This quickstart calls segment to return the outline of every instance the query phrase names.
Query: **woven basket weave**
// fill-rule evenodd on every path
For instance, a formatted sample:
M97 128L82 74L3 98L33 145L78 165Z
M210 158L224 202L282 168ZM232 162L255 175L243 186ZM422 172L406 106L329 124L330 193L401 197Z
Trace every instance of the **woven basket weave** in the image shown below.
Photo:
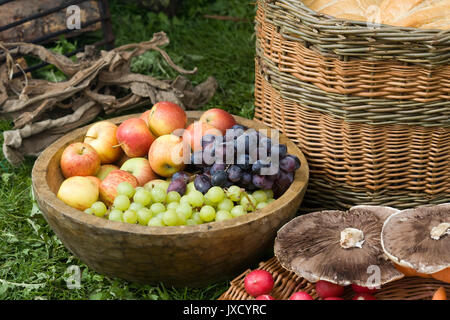
M450 293L450 284L444 283L433 279L413 277L398 280L385 285L377 292L373 295L379 300L430 300L436 290L440 287L444 287L446 291ZM268 261L260 263L259 269L265 270L269 272L273 275L275 284L271 294L276 300L287 300L295 292L300 291L304 291L308 293L315 299L320 299L316 292L313 284L289 271L285 270L279 263L275 257ZM252 270L248 270L230 282L229 289L219 297L219 300L252 300L253 298L246 293L244 285L244 278ZM350 287L346 287L343 298L347 299L351 299L354 294Z
M426 30L403 28L337 19L311 11L299 0L259 0L256 21L256 54L255 119L282 131L300 146L310 165L310 187L303 206L326 208L347 208L359 204L392 206L401 209L427 204L450 202L450 31Z

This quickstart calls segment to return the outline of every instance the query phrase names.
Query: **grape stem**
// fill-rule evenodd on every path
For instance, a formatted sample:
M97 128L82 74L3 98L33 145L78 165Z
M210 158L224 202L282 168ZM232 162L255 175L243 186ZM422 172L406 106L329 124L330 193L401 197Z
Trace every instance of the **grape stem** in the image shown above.
M253 208L255 210L256 210L256 206L249 197L247 193L248 192L244 192L244 195L247 199Z

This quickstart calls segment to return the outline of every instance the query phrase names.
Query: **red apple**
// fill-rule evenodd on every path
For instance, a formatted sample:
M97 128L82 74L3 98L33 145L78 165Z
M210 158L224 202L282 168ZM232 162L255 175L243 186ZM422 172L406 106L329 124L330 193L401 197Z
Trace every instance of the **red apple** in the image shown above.
M255 300L275 300L275 298L270 295L263 295L256 297Z
M313 298L308 293L301 291L293 293L289 299L290 300L313 300Z
M343 295L344 291L344 287L327 281L321 280L317 282L315 286L317 294L322 298L333 297L339 297Z
M146 111L139 117L139 118L143 120L144 120L148 127L148 125L149 115L151 111L151 109Z
M273 288L274 284L274 280L272 276L268 271L262 270L254 270L245 277L244 282L245 289L250 296L256 297L269 294Z
M373 296L367 293L359 293L355 295L352 300L375 300L377 299Z
M354 292L359 293L367 293L372 294L376 292L378 290L375 288L371 288L359 286L355 284L352 284L351 286Z
M148 159L152 170L157 174L163 177L171 177L175 173L184 169L185 165L184 157L183 156L187 148L182 138L174 135L165 135L157 138L149 149Z
M236 121L232 115L226 111L218 108L214 108L202 113L204 114L200 117L200 121L207 123L218 129L225 135L227 129L229 129L233 126L236 125Z
M91 207L93 203L97 202L99 195L99 189L95 181L89 177L78 176L74 176L67 179L62 183L58 191L57 196L58 198L68 205L79 210L83 211Z
M128 160L122 165L120 169L128 172L134 175L137 179L139 183L139 186L143 186L149 181L157 179L158 177L153 171L148 160L145 158L139 157L141 158L133 158Z
M217 136L222 136L222 132L218 129L209 124L203 122L197 121L188 126L188 127L183 134L183 140L187 142L191 147L193 151L198 151L202 149L201 141L203 136L209 134Z
M96 176L98 178L101 180L104 180L108 174L112 171L117 170L119 170L119 167L115 165L109 164L104 164L106 165L102 165Z
M117 195L117 187L120 183L125 182L129 182L134 188L138 187L138 182L137 178L130 173L122 170L115 170L111 171L101 183L100 186L100 199L104 202L109 206L112 204L114 200Z
M114 123L107 121L102 121L96 123L90 127L86 134L84 141L93 147L97 152L100 157L102 164L109 164L114 162L118 160L122 154L122 149L118 146L118 142L116 137L116 133L118 128Z
M149 127L153 134L157 136L161 136L173 133L176 129L184 129L187 123L187 116L184 110L178 105L174 103L163 101L155 104L150 111L148 119L148 123Z
M95 176L99 170L101 162L100 158L98 154L94 148L88 144L80 142L78 142L70 145L63 151L60 162L60 166L64 177L68 178L74 176Z
M146 155L155 138L148 128L146 124L142 119L136 118L130 118L132 119L125 120L119 127L117 131L117 139L122 148L128 157L142 157Z

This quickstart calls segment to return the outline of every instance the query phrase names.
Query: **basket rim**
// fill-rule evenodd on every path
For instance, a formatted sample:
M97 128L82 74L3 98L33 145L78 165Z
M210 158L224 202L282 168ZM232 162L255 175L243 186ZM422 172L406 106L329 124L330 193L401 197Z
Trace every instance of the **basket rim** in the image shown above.
M101 229L105 231L120 232L137 235L159 235L163 236L184 235L198 235L207 232L214 232L220 230L236 228L246 224L254 223L267 217L276 212L281 208L286 206L290 203L289 199L294 199L296 195L306 191L309 179L309 165L303 153L290 139L280 132L280 140L288 146L288 152L298 156L302 165L295 175L294 181L286 192L272 203L257 212L224 221L192 226L175 226L157 227L134 225L101 219L95 216L89 215L62 202L50 188L47 182L47 171L48 165L58 150L71 143L75 138L77 139L83 135L92 124L71 131L71 134L63 136L46 148L37 159L33 167L32 174L32 189L34 194L39 193L41 200L37 199L39 205L39 201L62 215L62 218L67 219L80 224L85 224L93 228ZM246 125L252 124L265 129L272 129L263 123L233 115L237 122ZM116 123L120 123L127 119L140 116L140 114L132 114L114 118L107 120ZM197 120L203 112L199 111L187 111L188 119Z
M436 29L422 29L414 27L402 27L379 23L372 23L365 21L361 21L339 18L315 11L304 4L302 0L261 0L269 4L274 3L288 10L296 8L293 6L296 5L304 11L305 11L306 15L299 12L290 12L295 16L300 17L304 20L315 24L320 23L315 27L331 32L334 30L342 32L342 27L347 27L350 34L352 29L358 29L358 34L362 31L366 31L370 33L374 33L374 27L385 32L400 33L404 33L421 36L426 35L430 36L430 34L444 37L439 40L446 40L446 42L450 42L450 29L446 30Z

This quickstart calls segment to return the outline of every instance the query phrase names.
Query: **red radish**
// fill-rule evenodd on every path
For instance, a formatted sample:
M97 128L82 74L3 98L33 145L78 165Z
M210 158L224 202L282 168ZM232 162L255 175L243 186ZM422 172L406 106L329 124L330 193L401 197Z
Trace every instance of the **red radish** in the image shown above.
M273 288L274 282L272 275L268 272L263 270L254 270L248 274L245 278L244 282L247 293L254 297L257 297L263 295L269 294Z
M343 298L339 297L328 297L323 300L345 300Z
M354 292L357 293L367 293L372 294L376 292L378 290L375 288L371 289L371 288L359 286L355 284L352 284L351 286Z
M255 300L275 300L275 298L270 295L261 295L257 297L256 296Z
M367 293L359 293L355 295L352 300L375 300L377 299L373 296Z
M313 298L309 294L305 292L300 291L298 292L293 293L289 300L313 300Z
M324 299L328 297L339 297L343 295L344 291L344 287L327 281L321 280L316 283L315 289L316 288L317 293L320 297Z

